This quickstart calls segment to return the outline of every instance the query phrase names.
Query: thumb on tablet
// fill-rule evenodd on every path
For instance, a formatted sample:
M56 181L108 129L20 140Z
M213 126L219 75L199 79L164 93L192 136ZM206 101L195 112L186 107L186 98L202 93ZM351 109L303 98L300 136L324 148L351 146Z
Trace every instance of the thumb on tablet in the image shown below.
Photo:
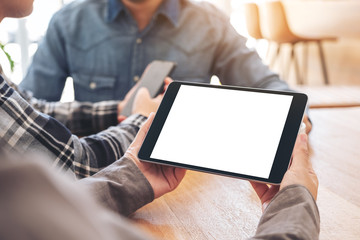
M308 136L304 133L300 133L296 141L293 153L293 157L291 167L295 168L300 167L311 167L310 156L309 157L308 144Z
M308 139L306 134L302 133L298 136L293 153L292 163L290 167L284 176L280 186L280 190L288 186L296 184L301 185L307 188L316 201L318 186L318 179L312 167L309 154L308 147Z

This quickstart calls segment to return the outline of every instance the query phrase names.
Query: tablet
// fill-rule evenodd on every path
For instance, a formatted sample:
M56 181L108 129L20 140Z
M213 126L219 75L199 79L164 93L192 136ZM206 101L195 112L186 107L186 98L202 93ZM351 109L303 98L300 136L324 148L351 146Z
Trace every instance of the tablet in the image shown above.
M274 184L279 184L288 168L296 138L302 121L307 102L307 96L301 93L255 89L239 87L179 82L173 82L169 86L159 107L155 117L139 152L138 156L140 160L155 163L162 164L217 174L247 179Z

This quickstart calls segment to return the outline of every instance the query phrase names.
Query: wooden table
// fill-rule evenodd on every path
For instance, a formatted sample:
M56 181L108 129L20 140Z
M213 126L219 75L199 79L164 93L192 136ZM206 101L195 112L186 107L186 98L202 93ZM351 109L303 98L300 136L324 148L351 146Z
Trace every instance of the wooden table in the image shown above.
M260 204L254 192L247 181L197 172L188 171L187 175L177 190L164 196L139 210L131 217L136 225L160 239L245 239L254 235L258 221L261 215ZM310 110L311 118L314 124L314 128L310 135L312 161L320 182L318 197L318 205L321 217L321 228L320 239L359 239L360 233L360 179L359 175L360 169L360 108L351 108L315 109Z
M309 99L309 108L329 108L350 107L360 107L360 86L310 86L312 87L306 86L294 86L293 88L298 91L307 94Z

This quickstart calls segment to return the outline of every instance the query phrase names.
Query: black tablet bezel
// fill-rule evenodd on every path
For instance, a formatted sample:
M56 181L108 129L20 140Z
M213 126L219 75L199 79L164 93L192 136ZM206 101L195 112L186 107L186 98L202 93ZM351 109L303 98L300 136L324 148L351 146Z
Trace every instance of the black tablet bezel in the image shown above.
M184 168L199 171L240 178L274 184L280 184L283 177L288 168L296 139L303 117L307 102L307 96L303 93L279 91L250 88L230 86L223 86L197 83L193 83L174 81L169 86L159 107L155 117L138 154L139 159L143 161ZM255 92L285 95L289 95L293 96L291 104L281 137L273 163L269 177L268 179L247 175L202 167L162 160L158 159L150 158L151 154L164 125L181 85L185 85L199 87L214 88L218 88L234 90Z

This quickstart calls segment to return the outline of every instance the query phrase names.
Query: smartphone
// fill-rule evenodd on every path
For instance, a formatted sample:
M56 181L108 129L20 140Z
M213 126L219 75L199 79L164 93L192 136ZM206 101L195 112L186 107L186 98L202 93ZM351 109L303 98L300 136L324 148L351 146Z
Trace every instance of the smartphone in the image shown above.
M148 89L151 97L155 97L162 92L163 87L165 78L171 74L174 69L176 65L174 62L169 61L165 61L155 60L150 63L147 68L142 75L139 81L140 81L139 85L121 112L120 115L126 116L130 116L132 113L132 108L134 100L138 90L143 87Z

